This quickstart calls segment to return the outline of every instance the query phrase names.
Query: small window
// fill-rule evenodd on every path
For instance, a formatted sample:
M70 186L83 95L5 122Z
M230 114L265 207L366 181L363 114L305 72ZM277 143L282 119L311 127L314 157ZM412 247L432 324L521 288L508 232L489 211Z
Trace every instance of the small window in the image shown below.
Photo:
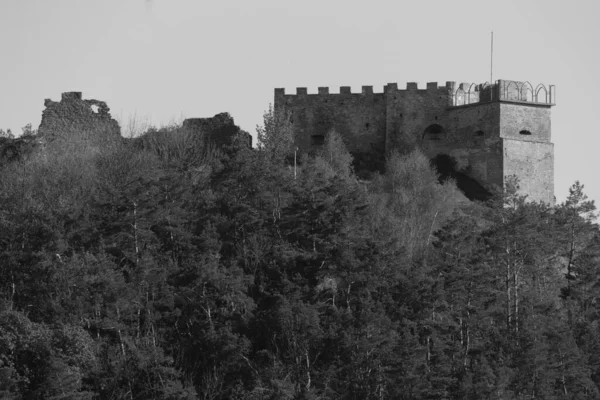
M484 131L480 130L479 130L475 132L475 136L481 137L484 136Z
M531 132L528 130L521 130L519 133L522 135L531 135Z
M369 129L370 128L370 124L368 123L366 123L365 126L366 129Z
M325 139L324 135L312 135L311 138L311 145L316 146L320 146L324 145L325 141Z

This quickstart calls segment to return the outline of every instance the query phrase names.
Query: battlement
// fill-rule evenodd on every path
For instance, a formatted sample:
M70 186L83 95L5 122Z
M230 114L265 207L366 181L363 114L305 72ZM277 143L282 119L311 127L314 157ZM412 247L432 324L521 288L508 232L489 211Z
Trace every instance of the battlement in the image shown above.
M398 89L398 83L389 83L383 87L383 92L374 92L373 86L362 86L361 91L353 94L351 86L339 86L339 93L331 93L329 87L318 87L316 94L309 94L307 87L296 87L296 93L286 93L285 88L275 88L275 96L295 96L318 95L361 95L384 94L393 91L418 91L416 90L433 92L442 91L446 92L455 87L455 82L446 82L444 85L437 82L428 82L425 88L420 89L418 83L414 82L406 82L406 89Z
M303 96L326 95L362 95L383 94L383 92L378 93L374 93L373 86L362 86L360 93L352 93L352 88L349 86L341 86L339 89L339 93L331 93L329 87L318 87L317 93L313 94L314 93L309 94L307 87L297 87L295 94L286 93L285 88L275 88L275 96Z
M451 106L461 106L492 101L507 101L528 103L544 105L555 105L556 90L554 85L539 84L535 87L528 81L523 82L510 80L497 80L494 84L484 83L480 84L476 83L448 81L443 85L436 82L427 82L425 89L420 89L416 82L407 82L405 89L399 89L397 83L389 83L383 87L383 92L373 92L373 86L362 86L361 92L353 94L351 86L341 86L338 93L331 93L329 87L318 87L317 93L309 95L307 87L296 87L296 94L287 94L285 88L275 88L275 97L290 96L317 96L340 95L368 95L403 92L442 92L451 96Z

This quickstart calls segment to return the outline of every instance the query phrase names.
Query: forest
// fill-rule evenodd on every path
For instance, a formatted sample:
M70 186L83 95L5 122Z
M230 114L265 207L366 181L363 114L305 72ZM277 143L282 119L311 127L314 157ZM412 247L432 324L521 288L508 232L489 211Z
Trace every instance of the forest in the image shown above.
M384 171L358 175L340 134L331 131L319 153L294 155L292 129L269 109L257 130L258 146L254 149L238 143L219 148L176 125L150 130L135 138L101 138L84 134L43 142L30 129L19 139L32 148L2 160L0 167L0 399L82 400L87 399L491 399L600 399L600 238L594 202L586 197L583 185L575 181L562 203L553 206L527 201L513 177L487 201L468 201L451 179L444 180L419 149L387 156Z

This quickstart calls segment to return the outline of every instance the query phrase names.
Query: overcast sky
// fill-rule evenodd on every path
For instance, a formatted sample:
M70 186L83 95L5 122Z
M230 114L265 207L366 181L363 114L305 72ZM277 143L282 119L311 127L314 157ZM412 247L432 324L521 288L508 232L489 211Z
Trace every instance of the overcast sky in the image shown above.
M237 1L167 0L0 0L0 128L16 131L28 123L39 126L45 97L58 101L63 91L82 91L83 97L106 101L112 113L125 126L132 117L158 126L189 117L208 117L220 112L229 112L243 129L253 133L273 98L273 88L282 87L294 94L296 86L308 87L309 93L316 93L318 86L330 86L332 93L347 85L358 92L361 85L371 85L380 93L387 82L418 82L423 89L426 82L484 82L490 79L490 31L494 31L494 79L509 79L556 85L556 106L552 110L552 135L555 146L555 186L557 199L562 202L574 180L581 180L591 198L600 201L600 181L596 176L600 120L599 81L594 73L600 70L599 49L600 29L597 0L441 1L327 1L241 0Z

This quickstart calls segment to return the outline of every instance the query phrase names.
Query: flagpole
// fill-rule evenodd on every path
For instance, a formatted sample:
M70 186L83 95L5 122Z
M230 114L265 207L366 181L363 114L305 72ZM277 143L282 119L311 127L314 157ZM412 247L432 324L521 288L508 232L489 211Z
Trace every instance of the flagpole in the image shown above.
M490 62L490 85L494 84L493 83L493 30L491 33L491 43Z

